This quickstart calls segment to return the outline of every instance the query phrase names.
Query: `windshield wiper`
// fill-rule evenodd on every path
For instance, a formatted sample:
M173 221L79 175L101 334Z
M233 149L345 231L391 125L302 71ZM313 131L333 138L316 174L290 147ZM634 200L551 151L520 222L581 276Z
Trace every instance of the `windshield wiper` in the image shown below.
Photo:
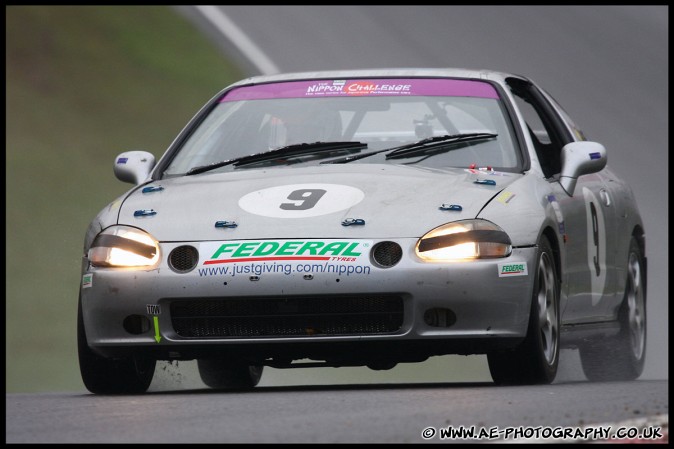
M424 139L418 142L393 149L390 153L386 155L386 159L394 159L411 157L420 154L424 154L428 151L435 152L440 151L449 144L453 144L488 139L496 138L498 134L490 133L464 133L466 134L445 135ZM443 151L449 151L448 149Z
M497 137L497 134L489 133L466 133L462 134L446 135L427 138L408 144L371 152L323 162L320 164L331 164L346 163L361 159L381 153L390 152L385 159L392 159L403 158L415 155L419 153L423 153L428 150L441 148L453 143L464 142L469 142L473 141L493 138Z
M240 157L190 169L185 175L192 175L201 173L229 165L239 166L288 157L335 151L344 151L355 152L368 148L366 143L347 141L340 142L321 142L294 144L264 152Z

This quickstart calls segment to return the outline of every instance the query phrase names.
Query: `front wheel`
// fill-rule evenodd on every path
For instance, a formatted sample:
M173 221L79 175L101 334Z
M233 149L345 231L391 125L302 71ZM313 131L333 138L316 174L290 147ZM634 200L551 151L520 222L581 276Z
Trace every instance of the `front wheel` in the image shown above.
M88 347L84 326L81 301L81 297L78 306L78 318L77 331L79 366L82 379L87 390L96 394L137 394L146 392L150 385L155 371L156 360L150 358L135 356L118 359L109 359L98 356Z
M550 384L556 376L559 359L560 337L559 296L560 289L553 250L547 238L543 236L538 246L537 264L535 270L534 289L527 333L524 341L513 350L503 350L487 354L490 372L495 383L501 385Z
M627 276L624 297L618 315L620 330L617 336L613 339L604 339L583 344L579 349L582 368L587 378L592 381L626 381L633 380L639 377L643 371L646 351L646 282L645 263L636 238L631 239L627 268Z
M201 380L208 386L215 389L248 389L252 388L258 384L262 375L264 366L250 365L242 361L237 361L222 359L198 359L197 362Z

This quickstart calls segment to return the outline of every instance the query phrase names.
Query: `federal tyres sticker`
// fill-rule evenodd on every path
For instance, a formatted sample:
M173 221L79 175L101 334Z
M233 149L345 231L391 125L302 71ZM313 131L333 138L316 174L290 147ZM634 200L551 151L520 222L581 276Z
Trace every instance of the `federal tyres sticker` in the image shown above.
M210 242L201 245L201 253L206 255L207 259L203 261L203 265L255 261L259 262L278 261L299 261L303 260L320 261L357 262L363 259L367 260L372 241L352 240L268 240L264 241L242 241Z
M526 262L515 262L513 263L498 263L498 269L499 277L503 277L524 276L528 275L527 264Z
M82 288L91 288L93 285L93 275L92 273L88 273L83 275L82 282Z
M328 273L342 275L369 275L372 268L369 261L369 254L372 244L372 240L332 239L298 239L296 240L250 240L211 242L205 242L200 245L200 253L202 257L198 271L199 276L232 276L249 274L259 276L269 273L289 275L296 274L309 274Z

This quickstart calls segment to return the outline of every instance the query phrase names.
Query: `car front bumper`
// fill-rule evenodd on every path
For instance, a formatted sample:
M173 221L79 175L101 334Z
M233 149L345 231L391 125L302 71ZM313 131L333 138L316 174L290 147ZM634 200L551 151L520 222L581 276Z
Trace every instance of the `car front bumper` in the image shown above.
M393 267L381 268L369 261L355 265L348 261L273 263L246 262L216 267L200 266L185 274L171 270L165 256L152 270L92 267L84 257L81 293L82 313L89 346L99 354L108 357L147 353L158 359L192 359L224 354L258 360L270 358L292 359L307 358L342 360L345 365L377 356L392 359L424 359L431 355L454 353L464 354L483 353L497 346L513 346L526 335L535 274L536 247L515 248L508 258L442 263L423 262L414 255L415 239L395 239L403 250L403 258ZM513 275L503 275L503 264L525 264L526 272ZM160 249L164 256L185 243L162 243Z

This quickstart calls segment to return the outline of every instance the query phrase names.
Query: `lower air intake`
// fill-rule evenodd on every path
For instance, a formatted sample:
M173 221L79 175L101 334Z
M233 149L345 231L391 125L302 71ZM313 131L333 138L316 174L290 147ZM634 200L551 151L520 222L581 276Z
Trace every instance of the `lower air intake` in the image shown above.
M221 338L315 336L342 335L370 335L394 333L400 330L403 322L403 301L401 297L391 295L379 296L250 298L237 298L173 300L170 306L172 322L176 334L184 338Z

